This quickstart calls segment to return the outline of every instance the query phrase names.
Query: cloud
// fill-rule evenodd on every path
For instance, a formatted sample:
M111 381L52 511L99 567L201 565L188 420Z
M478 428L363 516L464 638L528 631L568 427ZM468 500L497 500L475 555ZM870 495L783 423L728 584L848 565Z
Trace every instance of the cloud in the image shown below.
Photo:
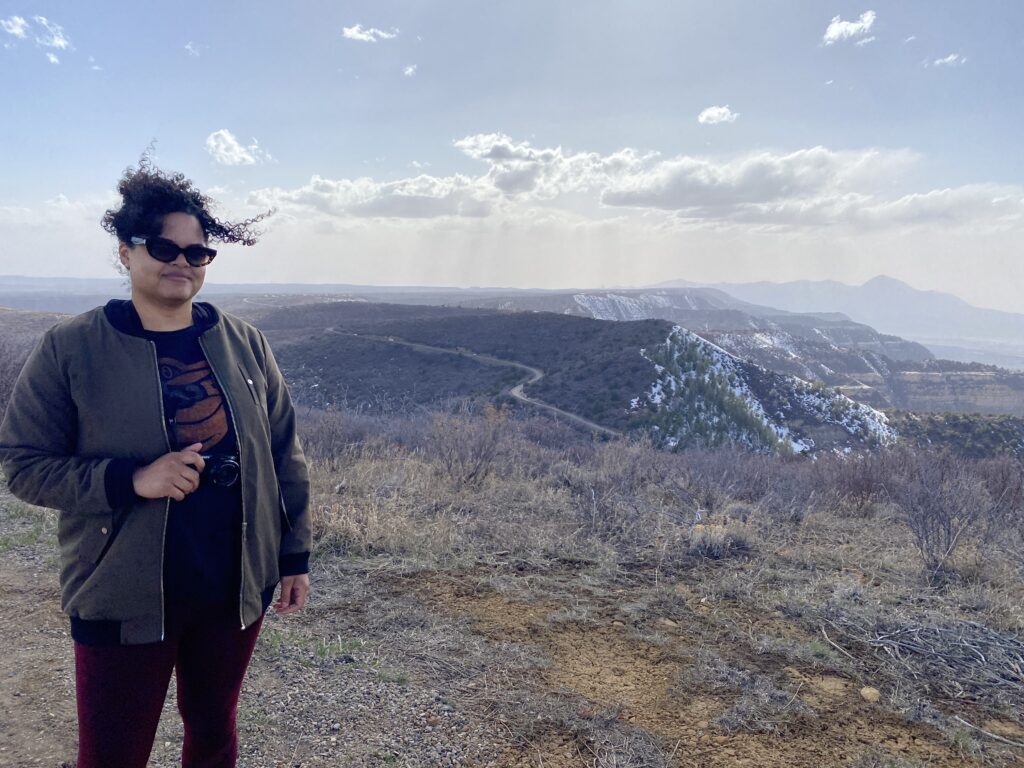
M297 189L267 188L250 193L249 204L280 209L286 216L330 222L376 218L400 220L483 220L530 222L553 221L560 227L584 226L616 218L659 230L813 231L840 228L850 232L926 228L986 232L1024 229L1024 188L1011 185L975 184L952 188L890 193L922 159L910 150L886 149L835 150L820 146L788 152L764 151L722 158L681 155L667 158L628 147L608 154L567 151L561 147L538 147L500 133L470 135L453 142L455 148L484 166L479 175L429 175L426 163L414 163L419 175L387 182L368 177L333 179L316 176Z
M197 46L192 42L190 41L185 44L184 49L188 55L188 56L197 58L200 57L200 52Z
M46 56L49 62L50 63L55 65L60 63L59 58L54 54L50 52L46 52Z
M604 191L602 200L605 204L655 208L695 213L701 216L731 216L736 207L793 199L801 199L839 192L855 185L852 180L864 180L864 167L878 162L878 154L872 151L840 153L820 146L784 154L762 152L722 161L700 157L683 156L660 162L642 173L622 179L620 184Z
M308 184L293 190L270 188L253 191L247 200L252 205L277 208L285 213L299 214L309 210L332 217L370 217L418 219L444 217L484 217L491 212L494 195L492 191L468 177L458 174L445 177L420 176L388 182L380 182L367 178L332 180L314 175Z
M728 105L722 106L712 106L705 109L698 115L698 123L712 125L722 123L734 123L740 114L731 111Z
M528 197L534 200L550 200L567 193L581 193L604 187L614 178L637 169L652 156L627 148L607 156L584 152L566 154L561 147L538 149L526 141L517 142L504 134L474 134L454 142L454 146L470 157L488 163L489 169L481 179L506 196L517 197Z
M417 71L418 65L412 64L413 65L406 66L403 70L403 75L407 77L411 77L415 75Z
M357 24L351 27L344 27L342 33L344 38L357 41L374 43L380 40L384 40L393 39L398 36L399 30L395 28L389 31L373 28L363 28L361 24Z
M948 67L961 66L967 62L967 57L961 55L957 53L952 53L945 57L931 61L931 65L938 67Z
M249 146L243 146L228 129L221 129L210 134L207 138L205 144L206 150L217 163L230 166L251 165L274 159L260 148L255 138Z
M862 47L869 44L877 39L874 35L869 37L863 38L855 42L854 45L858 47Z
M876 13L871 9L861 14L858 21L844 21L837 15L832 19L823 36L823 45L832 45L837 42L865 35L872 27L876 19Z
M90 69L94 71L99 71L103 68L97 64L93 56L88 56L88 62L90 65Z
M61 50L65 50L72 47L70 41L66 36L63 29L60 25L51 22L46 18L42 16L34 16L33 20L44 29L44 34L36 36L35 40L40 45Z
M18 38L24 39L27 35L28 23L23 17L17 16L12 16L7 19L0 19L0 26L5 32Z
M916 35L911 35L903 39L903 44L907 44L916 40L918 40L917 39Z

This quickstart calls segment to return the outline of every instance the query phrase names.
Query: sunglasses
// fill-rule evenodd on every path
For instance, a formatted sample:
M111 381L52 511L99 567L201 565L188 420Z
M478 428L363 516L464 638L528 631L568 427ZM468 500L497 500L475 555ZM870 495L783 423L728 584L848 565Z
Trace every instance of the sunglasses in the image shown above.
M190 245L183 248L171 240L157 236L149 236L145 237L133 236L129 239L133 246L144 245L150 256L161 262L170 263L176 260L179 253L183 253L188 264L193 267L207 266L217 254L217 250L196 244Z

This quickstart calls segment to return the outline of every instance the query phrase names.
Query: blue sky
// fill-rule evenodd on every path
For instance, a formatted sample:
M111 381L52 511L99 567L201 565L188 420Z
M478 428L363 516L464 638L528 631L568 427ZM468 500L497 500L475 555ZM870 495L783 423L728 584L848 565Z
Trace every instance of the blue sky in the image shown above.
M291 280L389 284L506 285L546 287L636 285L683 277L694 281L824 278L858 282L884 272L922 287L953 291L978 304L1024 311L1017 293L1024 213L1024 159L1020 150L1024 6L1016 2L651 2L357 2L83 3L4 0L0 5L0 87L5 104L0 142L0 274L108 275L112 245L96 223L110 199L118 175L155 138L157 163L192 177L238 217L272 205L278 210L262 243L249 251L228 248L209 280Z

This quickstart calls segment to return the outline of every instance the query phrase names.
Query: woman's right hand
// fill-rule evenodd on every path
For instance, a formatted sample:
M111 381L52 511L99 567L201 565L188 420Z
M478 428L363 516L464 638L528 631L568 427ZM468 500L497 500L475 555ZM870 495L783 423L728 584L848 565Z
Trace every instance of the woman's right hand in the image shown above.
M136 494L142 498L155 499L169 497L179 502L199 487L200 475L205 465L204 459L198 452L202 447L202 443L196 443L180 451L167 453L150 464L136 470L133 475L133 485Z

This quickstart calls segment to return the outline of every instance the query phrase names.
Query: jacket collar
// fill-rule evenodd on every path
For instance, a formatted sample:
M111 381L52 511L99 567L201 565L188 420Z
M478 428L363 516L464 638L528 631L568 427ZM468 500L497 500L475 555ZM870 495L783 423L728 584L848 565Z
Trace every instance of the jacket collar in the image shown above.
M140 318L136 309L130 300L111 299L103 308L105 316L114 328L124 333L135 336L143 336L145 332ZM201 333L216 325L220 320L219 312L213 305L205 302L193 302L192 307L193 324L199 329Z

